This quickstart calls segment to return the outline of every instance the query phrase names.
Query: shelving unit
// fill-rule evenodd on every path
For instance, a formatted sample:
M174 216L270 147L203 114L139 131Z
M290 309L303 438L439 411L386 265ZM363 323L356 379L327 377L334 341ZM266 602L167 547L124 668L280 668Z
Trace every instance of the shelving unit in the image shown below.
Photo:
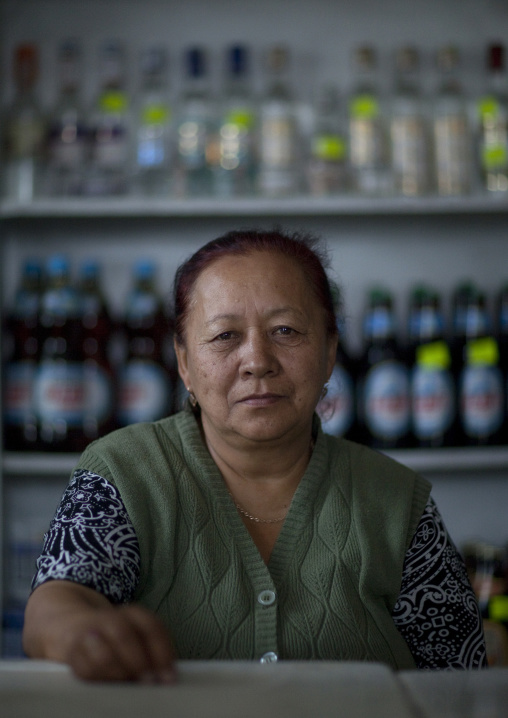
M320 199L304 196L278 200L254 198L227 201L215 199L156 200L133 197L93 200L38 200L25 206L0 199L0 274L1 302L10 302L22 258L34 254L44 257L56 251L66 251L74 262L92 254L104 261L107 297L120 310L133 258L147 253L158 260L161 289L168 291L176 265L197 246L227 230L244 226L271 227L275 224L316 233L327 241L333 270L343 290L352 346L358 348L360 319L366 290L372 283L384 283L394 292L402 326L409 289L418 281L429 280L447 300L456 282L471 277L491 295L508 277L508 196L496 198L477 192L465 198L367 198L350 195ZM82 32L89 58L98 43L113 31L137 51L145 38L170 46L175 77L180 70L175 58L187 45L204 42L216 55L228 42L248 40L257 50L282 39L295 49L295 72L304 102L309 100L317 80L336 81L346 93L351 82L348 57L357 42L371 41L386 55L400 42L412 41L429 51L452 41L466 49L466 80L476 92L485 43L508 36L508 11L505 0L417 0L408 15L405 0L389 0L381 6L374 0L362 0L346 8L332 0L283 2L263 0L246 0L240 11L233 2L209 3L205 0L174 3L167 0L88 0L0 0L0 68L5 89L3 103L11 99L10 60L15 42L30 39L44 46L41 94L48 105L55 98L52 86L56 43L70 34ZM480 539L499 544L508 541L508 446L479 449L405 450L389 454L432 479L433 493L451 533L459 546L467 539ZM75 454L20 454L0 451L0 563L13 507L33 498L40 523L49 522L53 503L78 459ZM85 89L88 100L94 91L91 68ZM3 569L0 564L0 611L5 591L1 584ZM48 501L39 503L46 487L50 487ZM254 80L259 91L262 79L258 73Z

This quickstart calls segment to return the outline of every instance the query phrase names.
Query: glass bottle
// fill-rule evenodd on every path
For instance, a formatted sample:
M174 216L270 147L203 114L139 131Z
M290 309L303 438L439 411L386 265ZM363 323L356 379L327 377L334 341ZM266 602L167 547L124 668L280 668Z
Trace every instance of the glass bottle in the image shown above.
M44 450L59 451L80 451L84 448L83 433L84 391L83 372L82 333L80 318L80 306L77 292L71 281L69 261L61 255L55 255L48 260L46 272L46 285L41 302L41 325L42 341L40 362L34 384L34 402L40 429L40 445Z
M293 94L288 78L290 55L287 47L277 46L269 50L266 60L267 87L260 104L258 142L258 176L257 181L259 193L266 197L281 197L291 195L298 191L301 182L298 149L298 137L296 115Z
M504 419L500 441L501 444L508 445L508 282L501 287L498 294L496 303L497 323L497 335L499 347L500 359L500 366L503 373L503 381L505 394L504 411Z
M245 46L238 45L229 48L227 53L226 78L224 92L220 102L216 135L214 143L215 149L213 160L213 190L215 195L221 197L244 196L252 194L254 187L256 114L249 73L249 52Z
M348 104L349 132L349 160L353 192L363 195L379 195L389 193L391 186L391 176L389 162L389 145L385 112L377 80L377 55L375 49L369 45L356 48L353 57L353 67L355 78L355 85L351 93Z
M365 348L359 363L358 400L359 440L378 449L396 448L408 445L410 432L410 387L408 367L402 350L397 340L394 309L391 294L382 288L375 288L369 294L367 309L365 314L363 331Z
M419 196L428 193L430 188L430 169L429 162L431 149L429 126L419 80L419 67L420 59L418 51L412 47L403 47L396 54L396 80L394 94L391 102L390 119L391 159L395 192L407 196Z
M471 283L458 288L455 293L455 352L456 372L458 379L459 416L463 442L468 445L500 444L504 414L505 396L498 344L493 332L492 322L486 304L485 295Z
M50 116L47 141L47 194L54 196L70 196L79 195L83 193L84 170L88 158L89 138L80 96L81 48L76 40L68 40L61 45L58 55L58 65L60 88L56 106Z
M89 442L115 429L116 405L116 389L114 373L110 355L110 347L113 331L113 323L102 291L100 267L95 260L85 260L80 269L79 297L83 356L84 405L83 427L84 441Z
M451 351L444 334L444 321L440 298L436 292L424 286L414 288L411 298L408 333L409 339L409 355L408 359L411 375L411 409L413 442L420 447L433 447L451 445L455 444L456 400L456 389L452 371Z
M334 195L348 191L347 144L346 133L340 98L337 89L331 85L323 88L317 100L315 121L311 136L309 156L307 162L307 185L309 194L313 196L321 196Z
M168 59L165 48L155 47L141 52L141 84L140 95L137 105L134 180L136 193L146 196L168 197L171 191L172 155L173 151L172 142L172 112L169 100L167 80Z
M4 136L5 179L4 192L7 198L22 203L30 203L41 191L43 170L43 148L46 129L45 120L36 92L39 69L38 48L32 44L23 44L16 48L14 58L14 70L15 96L12 104L8 109L5 119Z
M506 88L505 57L504 45L496 44L489 46L487 53L487 91L480 99L478 103L479 127L479 162L482 187L489 192L495 193L508 191L508 100Z
M3 411L4 443L5 449L17 451L38 449L38 426L34 406L34 383L40 356L40 305L42 285L42 274L40 262L30 259L24 263L20 280L12 306L5 321L5 344L9 344L9 351L5 358L3 389Z
M326 392L319 402L316 410L321 420L323 431L329 434L346 438L354 438L356 418L355 395L355 366L354 361L345 347L344 336L345 332L344 322L341 318L338 323L338 341L335 365L328 383Z
M121 43L110 41L101 46L99 56L99 67L100 89L90 118L91 136L91 153L85 192L92 196L105 196L120 195L127 192L130 154L131 130L129 99L125 85L125 49Z
M471 192L472 174L472 139L466 100L458 75L460 67L460 54L457 48L450 46L441 49L437 55L437 65L440 75L440 83L433 105L433 117L435 172L437 190L438 194L444 196L463 195Z
M173 409L173 389L170 373L165 360L166 343L169 331L162 301L155 286L155 266L151 261L139 260L134 267L133 285L127 298L124 325L127 343L127 355L119 373L118 424L123 425L141 421L153 421L168 415Z
M211 195L211 170L208 155L211 140L213 116L214 109L209 89L207 54L203 48L190 48L185 55L185 68L184 89L177 103L176 138L176 159L175 192L178 196L188 198Z

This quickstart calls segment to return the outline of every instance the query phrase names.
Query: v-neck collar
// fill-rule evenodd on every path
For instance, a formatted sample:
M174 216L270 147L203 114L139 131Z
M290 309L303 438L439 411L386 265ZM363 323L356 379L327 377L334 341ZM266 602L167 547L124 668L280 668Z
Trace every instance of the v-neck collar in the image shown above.
M273 548L269 561L265 564L254 541L239 515L221 474L202 439L200 428L196 418L190 411L181 413L180 430L185 458L189 465L195 469L193 472L203 491L209 498L210 507L217 506L228 522L237 547L247 571L253 580L263 579L273 581L276 585L280 582L290 559L294 552L294 545L315 512L315 499L327 475L328 454L325 437L316 416L313 423L313 434L315 438L314 449L306 470L295 492L283 525Z

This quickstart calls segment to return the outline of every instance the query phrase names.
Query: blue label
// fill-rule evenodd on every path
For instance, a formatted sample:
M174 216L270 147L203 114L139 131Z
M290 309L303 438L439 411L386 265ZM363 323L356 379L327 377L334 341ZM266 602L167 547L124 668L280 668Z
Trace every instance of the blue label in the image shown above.
M34 383L34 402L37 415L43 421L53 422L62 421L71 427L77 427L82 425L84 410L84 392L83 367L82 363L67 362L59 360L42 360Z
M461 417L465 432L471 437L487 437L494 433L500 428L503 418L504 399L503 394L503 381L501 372L497 367L488 365L474 365L465 367L461 376L460 389Z
M409 429L410 419L410 389L408 372L403 365L395 361L383 361L371 368L367 374L364 389L363 406L365 421L371 433L378 438L393 440L403 437Z
M452 424L455 408L455 401L452 377L449 372L439 369L432 369L416 366L413 371L411 385L412 416L414 433L420 439L424 440L442 435Z
M323 431L334 436L343 436L351 426L354 416L354 393L353 384L349 375L342 366L336 365L333 370L331 377L329 381L327 395L318 403L317 412L321 419Z
M160 419L166 414L171 398L171 388L168 376L161 366L150 361L132 360L125 365L120 375L119 420L123 425L144 421L152 421Z
M36 371L36 366L34 362L28 361L22 361L10 364L6 367L5 374L4 405L4 416L6 423L13 425L22 425L27 417L33 413L33 390Z

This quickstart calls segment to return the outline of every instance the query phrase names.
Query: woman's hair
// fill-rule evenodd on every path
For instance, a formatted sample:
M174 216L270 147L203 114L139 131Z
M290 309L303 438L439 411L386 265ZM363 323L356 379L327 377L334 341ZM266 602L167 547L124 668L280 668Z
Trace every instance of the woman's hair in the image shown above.
M338 307L340 295L336 286L331 283L326 271L329 265L325 250L320 247L320 239L311 235L298 232L287 233L277 229L270 231L250 230L231 231L205 244L177 269L173 288L174 332L177 343L184 344L185 327L194 286L201 273L215 261L223 257L245 255L258 251L278 252L296 262L301 268L314 291L315 296L324 311L326 329L329 335L337 334L337 324L335 311Z

